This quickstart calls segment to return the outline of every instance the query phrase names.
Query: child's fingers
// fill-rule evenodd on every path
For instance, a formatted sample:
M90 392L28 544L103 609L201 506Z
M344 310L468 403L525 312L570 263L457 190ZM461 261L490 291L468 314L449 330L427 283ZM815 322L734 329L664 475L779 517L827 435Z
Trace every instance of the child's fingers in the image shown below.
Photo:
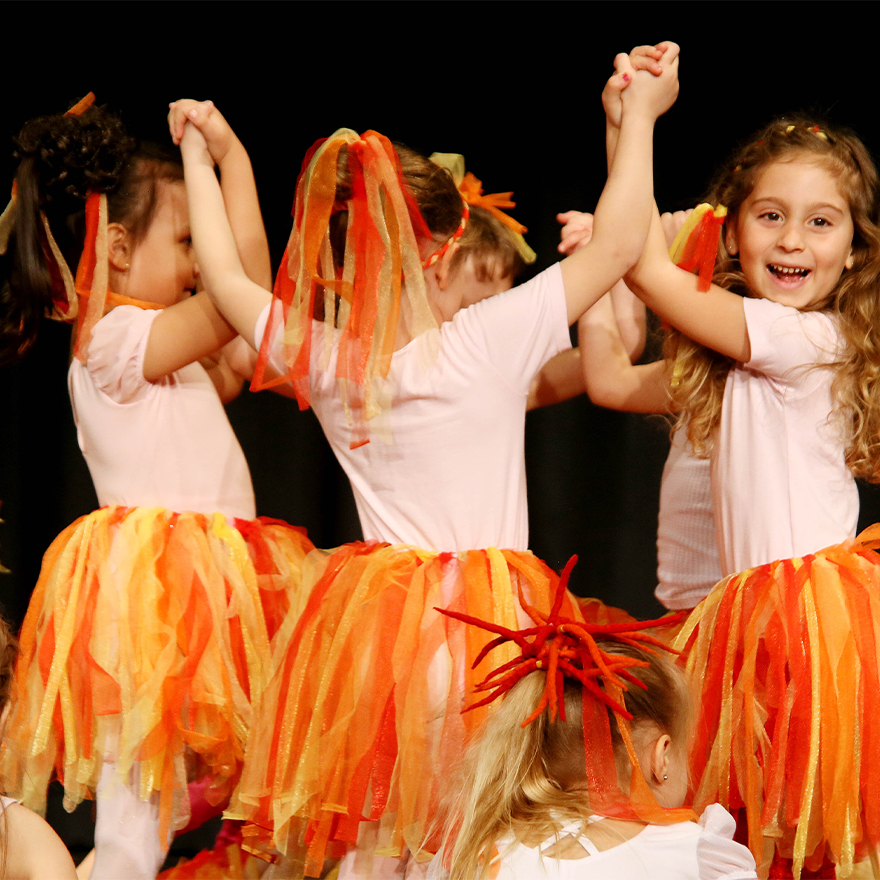
M684 224L692 209L685 211L666 212L661 215L660 219L667 245L667 248L671 246L678 232Z
M661 74L662 70L659 61L663 54L657 47L651 46L637 46L629 53L629 61L634 70L647 70L657 76Z
M556 218L558 222L564 225L571 223L572 221L581 220L585 224L592 225L593 219L593 215L588 213L582 212L575 210L569 210L569 211L557 214Z

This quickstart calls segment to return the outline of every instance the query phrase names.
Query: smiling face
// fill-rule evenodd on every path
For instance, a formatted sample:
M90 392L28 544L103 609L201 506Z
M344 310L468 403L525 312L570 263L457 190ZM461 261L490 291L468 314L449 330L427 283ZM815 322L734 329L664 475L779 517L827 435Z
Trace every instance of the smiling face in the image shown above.
M185 188L182 182L160 181L156 209L145 235L134 246L122 293L135 299L168 306L187 298L195 288L198 272L191 240L188 206Z
M743 203L726 237L727 251L737 254L748 285L754 296L802 309L822 303L835 288L844 270L852 267L852 244L854 227L849 205L831 172L819 162L797 157L791 160L772 163L760 174L752 191Z

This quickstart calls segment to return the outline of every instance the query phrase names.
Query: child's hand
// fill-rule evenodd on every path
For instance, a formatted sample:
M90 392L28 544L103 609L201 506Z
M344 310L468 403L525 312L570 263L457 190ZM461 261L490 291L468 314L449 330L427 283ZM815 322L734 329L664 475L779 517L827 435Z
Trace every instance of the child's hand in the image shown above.
M211 156L216 164L220 164L237 138L228 123L210 100L201 102L190 99L182 99L170 104L168 117L170 133L175 144L179 144L183 136L185 123L189 122L199 130L204 137Z
M557 250L564 255L570 255L588 243L592 236L593 228L593 215L576 211L568 211L557 215L557 221L563 225L561 232L561 240Z
M615 73L608 81L602 95L603 104L609 124L619 127L621 119L621 93L628 85L631 80L633 71L645 70L658 77L662 72L662 68L659 62L667 48L669 44L661 43L656 46L647 45L635 47L627 56L622 53L615 58Z
M678 211L671 213L665 213L661 214L660 219L667 245L667 249L671 247L676 236L693 209L689 209L685 211Z
M623 112L630 110L647 114L651 119L656 119L670 108L677 97L679 90L678 74L679 60L679 48L676 43L658 44L666 47L659 61L661 71L659 75L652 75L647 69L635 71L630 74L632 81L626 85L620 98L623 104ZM626 67L631 68L628 57ZM615 61L616 68L621 55Z
M185 166L196 163L204 163L214 167L214 160L204 136L192 123L184 125L181 137L178 139Z

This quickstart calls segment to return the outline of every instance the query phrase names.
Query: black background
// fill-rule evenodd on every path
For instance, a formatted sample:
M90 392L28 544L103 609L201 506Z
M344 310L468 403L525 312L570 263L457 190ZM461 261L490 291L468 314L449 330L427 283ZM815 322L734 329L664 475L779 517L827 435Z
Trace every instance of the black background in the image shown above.
M164 139L167 103L177 97L211 98L225 114L252 156L275 266L286 240L295 181L305 149L337 128L374 129L424 152L461 152L488 192L515 190L516 218L527 225L540 270L556 260L557 211L593 208L604 181L603 115L599 96L616 52L669 37L682 45L681 98L656 129L655 190L662 211L696 204L718 162L773 115L804 109L856 129L876 158L880 153L874 36L866 27L865 4L845 3L249 3L6 3L5 78L1 134L7 182L13 173L10 138L28 117L61 110L91 89L139 135ZM573 552L580 555L572 587L643 616L654 615L656 513L661 469L668 447L666 427L656 419L599 410L584 397L531 414L526 428L532 550L559 569ZM87 470L78 452L66 390L68 330L52 323L24 364L0 371L0 560L13 571L0 577L0 602L11 621L20 622L45 549L65 525L97 506ZM325 444L314 416L283 397L245 392L228 410L253 472L258 512L304 526L317 546L328 547L360 537L349 488ZM863 491L863 524L879 518L877 489Z

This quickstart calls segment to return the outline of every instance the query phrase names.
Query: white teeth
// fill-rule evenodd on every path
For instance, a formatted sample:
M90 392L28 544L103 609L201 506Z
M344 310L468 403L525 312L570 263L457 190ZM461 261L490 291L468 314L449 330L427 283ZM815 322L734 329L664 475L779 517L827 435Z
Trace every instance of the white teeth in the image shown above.
M804 277L808 274L810 270L801 268L797 268L774 265L770 264L771 271L778 275L793 276L797 275L803 277Z

